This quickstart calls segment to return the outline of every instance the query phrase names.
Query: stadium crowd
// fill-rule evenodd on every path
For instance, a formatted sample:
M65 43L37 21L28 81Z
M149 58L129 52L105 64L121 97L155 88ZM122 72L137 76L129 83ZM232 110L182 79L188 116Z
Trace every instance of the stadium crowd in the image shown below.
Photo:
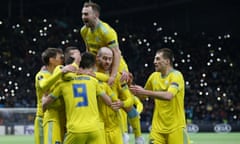
M236 43L234 37L229 33L211 35L203 32L194 34L169 31L167 27L163 27L156 21L151 21L140 24L131 23L127 24L116 20L109 23L117 30L119 37L120 48L128 64L130 71L134 74L136 84L143 85L150 73L154 71L153 61L153 57L157 49L164 47L168 47L174 50L175 54L175 59L174 66L183 72L186 83L185 109L188 122L211 122L215 123L228 122L236 122L240 121L240 97L238 91L240 87L239 82L240 77L239 70L239 64L236 55ZM0 40L0 107L8 108L12 107L17 108L23 107L32 108L36 107L36 99L34 85L34 77L37 71L41 68L42 64L40 57L41 52L48 47L54 47L65 48L68 46L78 46L83 53L85 48L79 32L81 25L68 19L61 20L57 19L45 19L33 18L31 19L20 19L11 21L0 19L0 32L1 30ZM153 104L153 100L149 99L144 101L144 110L141 116L141 121L151 123Z

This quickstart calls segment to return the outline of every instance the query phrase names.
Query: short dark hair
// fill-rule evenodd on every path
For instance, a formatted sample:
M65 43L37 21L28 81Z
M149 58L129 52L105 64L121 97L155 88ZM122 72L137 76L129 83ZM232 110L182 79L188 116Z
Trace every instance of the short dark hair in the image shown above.
M163 58L165 59L169 59L170 61L170 65L173 66L174 59L174 55L172 50L169 48L164 48L157 50L157 53L163 53Z
M49 65L49 62L50 58L56 58L57 54L63 54L63 53L62 49L58 48L54 48L50 47L46 49L42 52L41 57L42 61L44 65Z
M82 58L80 63L80 67L85 68L90 68L94 67L95 63L96 63L96 59L95 55L89 52L85 52L82 54Z
M87 1L89 2L85 2L83 6L84 7L92 7L92 9L100 15L101 8L100 7L98 4L91 1Z
M67 66L67 64L72 64L74 62L74 58L72 57L71 56L70 51L73 50L80 50L76 47L74 46L70 46L66 48L64 52L65 59L64 62Z

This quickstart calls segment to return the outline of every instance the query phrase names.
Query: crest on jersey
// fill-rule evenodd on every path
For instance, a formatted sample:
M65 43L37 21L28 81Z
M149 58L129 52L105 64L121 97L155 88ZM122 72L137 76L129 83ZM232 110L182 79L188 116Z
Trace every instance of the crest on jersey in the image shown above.
M156 85L157 84L157 80L153 80L153 84Z
M39 80L42 80L43 78L43 76L41 75L40 76L39 75L37 79Z
M100 41L99 37L96 37L95 40L96 42L100 42Z
M166 79L165 84L168 85L169 83L168 79L167 81Z

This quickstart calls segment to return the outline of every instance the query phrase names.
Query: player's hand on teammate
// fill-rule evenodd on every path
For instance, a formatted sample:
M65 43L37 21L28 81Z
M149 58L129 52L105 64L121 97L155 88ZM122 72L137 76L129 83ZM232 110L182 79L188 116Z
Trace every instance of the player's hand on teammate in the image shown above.
M46 92L42 97L42 104L46 103L48 94ZM42 106L43 113L44 112L46 111L46 107Z
M112 86L115 80L115 77L114 76L110 76L108 80L108 84L111 86Z
M131 85L130 88L129 88L132 93L137 96L143 94L144 90L145 89L141 86L137 85Z
M137 85L131 85L129 88L132 93L136 96L140 98L141 100L145 100L149 98L148 97L147 95L149 94L146 94L146 90L141 86Z
M133 74L130 72L128 72L128 78L127 83L129 87L134 84L134 83L133 79L134 80Z
M123 102L119 100L118 101L112 102L111 107L112 109L116 111L123 107Z
M80 68L77 70L77 74L83 74L88 75L94 77L96 77L96 74L92 71L86 70L88 71L81 69L83 68Z
M129 78L129 72L125 71L122 71L121 74L120 82L122 83L123 82L127 82Z
M127 82L129 78L129 72L123 71L122 70L121 75L120 82L123 83L123 82ZM116 76L116 73L114 76L110 76L108 82L109 85L112 86L115 80Z
M65 73L70 72L74 72L75 73L77 71L76 66L75 68L72 64L68 64L70 65L67 65L62 68L62 72Z

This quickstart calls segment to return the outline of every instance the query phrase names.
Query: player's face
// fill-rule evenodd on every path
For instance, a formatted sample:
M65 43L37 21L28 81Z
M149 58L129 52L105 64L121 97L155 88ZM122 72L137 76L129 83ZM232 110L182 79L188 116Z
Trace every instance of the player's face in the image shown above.
M85 25L85 26L90 27L94 27L94 22L96 19L96 15L92 8L93 7L83 7L82 12L82 20Z
M105 70L105 71L110 70L112 64L113 58L113 54L111 53L102 53L100 57L98 59L98 63L101 68Z
M73 59L74 57L75 62L79 63L81 60L81 54L79 50L75 49L73 50L68 51L70 52L70 55Z
M62 53L57 53L56 57L52 60L52 64L55 66L64 64L63 63L64 57Z
M168 64L168 60L166 59L164 59L163 54L164 53L156 53L154 60L155 70L155 71L162 72L165 70Z

